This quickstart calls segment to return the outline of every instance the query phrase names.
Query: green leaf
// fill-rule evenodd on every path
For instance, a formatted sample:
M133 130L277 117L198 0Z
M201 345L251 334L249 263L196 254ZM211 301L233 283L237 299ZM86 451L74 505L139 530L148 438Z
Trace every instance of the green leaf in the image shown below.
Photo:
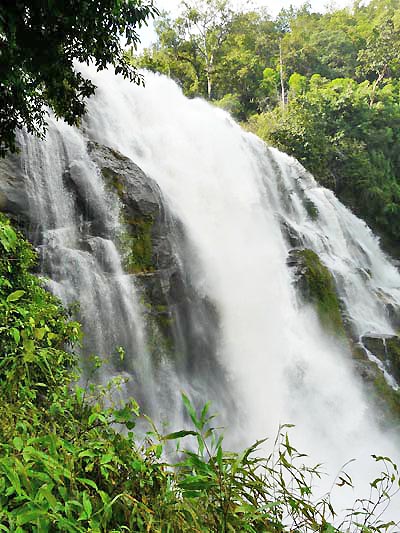
M198 420L195 410L190 401L188 397L183 393L182 394L182 399L186 409L193 423L198 430L202 429L202 424L200 420Z
M102 456L100 462L102 465L107 464L114 460L115 459L115 455L111 453L110 453Z
M89 497L85 491L83 494L83 507L85 511L87 518L88 518L91 516L92 512L92 505Z
M21 437L16 436L15 438L14 436L13 443L14 447L19 451L21 451L24 445L23 441Z
M26 339L23 344L24 348L24 362L32 362L35 360L35 356L34 352L35 348L34 341L31 339Z
M12 335L15 342L18 345L20 341L20 332L19 330L15 328L11 328L10 331L11 335Z
M3 461L1 465L0 466L10 482L12 486L18 495L21 495L22 493L21 485L19 477L11 467L4 462Z
M0 239L0 241L4 248L7 252L14 249L17 241L17 236L15 232L10 226L6 225L1 228Z
M36 328L34 331L34 337L39 340L42 340L46 333L47 329L43 327L44 328Z
M7 300L7 302L13 302L19 300L25 293L25 291L23 290L17 290L8 295Z
M207 490L217 485L213 480L208 479L201 476L189 476L179 483L179 485L183 490L198 491Z
M198 433L194 431L186 430L183 430L179 431L173 432L164 436L163 439L168 440L172 440L184 437L190 435L196 436Z
M223 456L222 447L220 446L218 446L217 453L217 462L220 469L224 468L223 467L223 463L222 460Z
M42 486L40 490L40 494L45 498L53 510L54 511L57 506L57 502L58 503L56 498L51 491L50 488L45 485L43 486Z
M98 491L98 489L97 485L93 480L85 478L77 478L78 481L85 485L89 486L95 490Z
M337 531L337 529L333 526L331 524L327 523L324 528L323 533L336 533Z
M20 526L24 525L28 523L31 523L35 522L38 518L43 517L46 513L47 512L42 509L28 509L30 510L23 511L19 511L17 517L16 516L17 524Z

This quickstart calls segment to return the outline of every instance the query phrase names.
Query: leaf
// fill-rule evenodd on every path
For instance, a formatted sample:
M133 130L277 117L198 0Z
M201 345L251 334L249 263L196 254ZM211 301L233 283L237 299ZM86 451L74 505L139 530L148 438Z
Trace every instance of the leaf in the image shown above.
M1 468L7 477L14 489L18 495L21 495L23 491L22 492L20 480L18 476L11 467L4 462L3 463L2 461Z
M22 512L18 510L18 514L16 518L17 522L18 525L21 526L25 524L34 522L40 517L45 515L46 513L47 512L42 509L31 509Z
M222 460L223 456L222 447L220 446L218 446L217 453L217 462L220 469L222 470L223 466Z
M89 497L85 491L83 494L83 507L88 518L91 516L92 512L92 505Z
M19 330L15 328L11 328L10 332L13 337L14 340L17 345L19 344L20 340L20 332Z
M7 302L13 302L19 300L25 293L25 291L23 290L17 290L8 295L7 300Z
M24 362L33 362L35 359L34 349L35 349L34 341L31 339L26 339L23 344L24 348Z
M91 487L92 488L97 491L98 491L98 489L97 485L93 480L85 478L77 478L77 480L81 482L81 483Z
M1 229L0 237L0 241L4 248L7 252L15 248L16 240L17 242L17 237L15 231L9 226L3 226Z
M168 440L172 440L184 437L190 435L196 436L198 433L194 431L186 430L180 430L182 431L178 431L170 433L163 437L163 439Z
M38 340L42 340L46 333L46 328L36 328L34 331L34 337Z
M42 486L40 490L40 494L45 498L53 510L53 512L57 505L57 500L51 491L45 484L44 486Z
M105 465L103 464L107 464L111 462L115 459L115 455L111 453L107 453L109 454L106 454L101 457L100 464Z
M182 399L186 409L192 421L196 428L200 430L202 427L201 421L198 420L196 413L188 397L183 393L182 394Z
M206 420L209 409L211 404L209 403L211 402L206 402L202 410L200 418L203 424L207 421L208 420Z
M21 437L16 436L13 440L13 444L16 449L16 450L21 451L24 445L23 441Z
M185 490L194 491L207 490L217 485L213 480L208 479L201 476L189 476L179 483L180 487Z

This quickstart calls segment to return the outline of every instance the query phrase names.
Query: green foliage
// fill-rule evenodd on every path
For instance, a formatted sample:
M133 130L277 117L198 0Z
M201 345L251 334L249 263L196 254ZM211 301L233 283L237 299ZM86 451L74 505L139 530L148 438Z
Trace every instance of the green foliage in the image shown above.
M264 101L265 95L259 84L265 68L265 61L269 61L277 49L277 36L272 22L265 12L233 12L229 2L210 0L196 4L196 10L187 9L192 5L186 1L183 15L172 22L165 13L157 23L158 42L154 46L147 50L134 62L140 66L167 74L177 81L189 97L199 95L219 101L229 94L237 96L239 104L233 111L239 119L246 117L250 111L257 111L259 98Z
M26 127L29 132L43 134L45 129L46 106L50 106L58 117L63 117L69 124L76 124L85 111L84 99L94 93L95 85L74 69L74 61L86 63L92 60L98 69L103 69L110 63L114 65L116 71L140 84L141 78L128 62L123 52L120 37L125 37L128 44L136 45L139 39L136 30L151 16L158 13L152 4L135 0L88 0L84 2L72 2L23 0L12 2L1 2L0 10L0 155L4 155L7 150L15 151L15 128Z
M35 255L30 245L22 239L12 228L4 216L0 215L0 335L0 387L2 398L10 401L31 400L41 396L51 384L65 383L68 370L74 363L73 354L64 351L64 346L76 342L80 336L79 324L69 321L67 315L61 308L58 300L45 290L39 280L27 271L35 262Z
M232 116L237 117L241 115L242 111L242 107L240 102L239 95L229 93L225 95L219 101L215 101L215 105L223 109L231 114Z

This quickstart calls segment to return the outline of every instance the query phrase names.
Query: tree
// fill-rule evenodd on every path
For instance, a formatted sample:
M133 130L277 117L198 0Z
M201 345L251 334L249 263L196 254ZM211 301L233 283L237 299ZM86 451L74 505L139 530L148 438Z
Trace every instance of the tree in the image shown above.
M377 89L384 79L396 73L400 72L400 29L396 28L392 18L388 18L379 25L373 29L372 33L367 41L367 45L365 49L360 51L358 57L361 64L359 70L360 73L373 78L373 89L371 93L370 104L372 106L374 102Z
M266 10L242 11L234 14L228 26L224 41L218 51L215 61L213 92L214 98L221 98L225 95L231 93L236 94L240 102L240 114L235 116L241 120L271 104L276 98L276 90L272 96L260 80L263 80L263 73L266 67L275 66L274 57L278 49L278 42L274 25Z
M15 129L25 127L29 132L43 135L46 128L46 105L53 109L57 117L62 117L70 124L76 124L85 111L84 99L94 93L96 86L74 69L74 61L88 63L92 60L99 71L111 63L115 66L115 71L137 83L141 83L142 79L125 57L120 37L125 38L128 45L136 46L139 40L136 30L151 17L159 13L150 0L73 0L66 2L59 0L2 0L0 7L0 154L4 156L7 151L15 151Z
M207 94L209 99L211 99L213 86L215 56L226 36L228 27L233 15L233 13L228 0L198 0L194 3L190 1L184 0L181 2L184 9L182 17L184 21L189 39L194 45L204 60L205 66L205 72L207 80Z
M185 94L192 97L202 94L202 90L205 85L204 74L204 61L193 42L186 39L186 28L184 20L180 17L172 21L167 12L162 12L160 16L156 21L154 25L157 36L157 42L143 51L139 58L131 57L131 61L139 67L167 75L176 81L182 88Z

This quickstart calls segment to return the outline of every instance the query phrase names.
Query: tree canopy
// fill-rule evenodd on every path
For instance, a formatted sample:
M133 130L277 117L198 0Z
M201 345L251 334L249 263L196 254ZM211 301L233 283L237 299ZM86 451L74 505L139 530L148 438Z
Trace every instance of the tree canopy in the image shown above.
M107 64L113 64L117 72L137 83L141 83L141 77L126 59L121 39L125 38L128 45L136 46L139 40L137 29L151 17L159 13L151 0L73 0L66 2L59 0L3 0L0 5L0 153L3 157L7 150L15 151L15 130L24 126L31 132L41 134L45 131L46 106L52 108L58 117L63 117L69 124L75 124L85 111L84 99L94 93L95 86L74 69L74 61L85 62L93 61L98 69L104 69Z

